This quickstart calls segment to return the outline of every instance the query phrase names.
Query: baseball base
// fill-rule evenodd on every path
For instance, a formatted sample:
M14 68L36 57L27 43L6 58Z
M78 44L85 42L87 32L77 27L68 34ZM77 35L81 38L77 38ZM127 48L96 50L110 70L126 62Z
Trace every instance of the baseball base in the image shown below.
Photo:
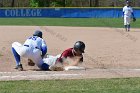
M68 66L64 67L64 70L67 70L65 71L70 70L86 70L86 68L85 67L73 66Z

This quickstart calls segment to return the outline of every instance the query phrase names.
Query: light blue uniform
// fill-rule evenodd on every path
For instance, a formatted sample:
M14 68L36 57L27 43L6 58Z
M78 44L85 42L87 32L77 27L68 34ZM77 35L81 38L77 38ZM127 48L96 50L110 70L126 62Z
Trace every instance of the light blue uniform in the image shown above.
M16 64L18 65L22 64L20 62L20 56L30 59L40 68L42 69L44 68L44 65L43 68L42 68L43 62L42 55L45 55L47 52L47 46L44 40L41 38L37 36L33 36L29 38L28 38L23 45L17 42L14 42L12 45L12 50L16 60Z

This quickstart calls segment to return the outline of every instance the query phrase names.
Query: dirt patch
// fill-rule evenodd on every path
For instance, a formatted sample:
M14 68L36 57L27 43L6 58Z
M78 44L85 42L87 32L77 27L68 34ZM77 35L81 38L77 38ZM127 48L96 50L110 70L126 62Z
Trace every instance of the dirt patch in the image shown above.
M79 40L84 41L86 45L86 48L84 56L84 63L83 65L90 69L85 73L91 73L89 74L95 73L94 69L136 69L140 68L140 39L140 29L132 29L131 32L126 32L122 30L124 29L118 28L111 28L83 27L64 27L56 26L58 27L50 26L0 26L1 35L0 36L0 72L18 72L14 69L15 65L15 61L11 52L11 44L16 41L22 43L30 36L32 35L35 30L40 29L43 31L43 38L45 39L48 46L48 53L54 55L60 54L62 51L73 46L74 43ZM37 69L37 67L31 67L27 66L27 59L23 58L22 57L22 62L23 66L26 71L24 72L27 72L34 69Z

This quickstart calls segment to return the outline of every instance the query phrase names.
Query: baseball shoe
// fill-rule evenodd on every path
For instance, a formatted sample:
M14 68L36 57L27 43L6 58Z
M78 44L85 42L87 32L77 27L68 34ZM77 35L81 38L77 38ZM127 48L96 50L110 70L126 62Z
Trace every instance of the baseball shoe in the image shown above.
M52 71L63 71L64 70L63 67L54 66L50 66L49 69Z
M126 33L127 32L127 28L125 28Z
M22 64L18 65L14 68L20 71L24 71L23 70Z

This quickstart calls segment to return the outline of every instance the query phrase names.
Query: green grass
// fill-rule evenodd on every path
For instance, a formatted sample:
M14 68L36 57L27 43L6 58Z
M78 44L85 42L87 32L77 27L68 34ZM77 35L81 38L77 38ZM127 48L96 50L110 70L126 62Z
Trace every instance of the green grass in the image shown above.
M89 27L123 27L123 19L121 18L0 18L0 25L19 25L34 26L74 26ZM132 27L134 27L139 28L140 26L140 19L136 19L138 20L134 23L133 21L132 23Z
M139 93L140 91L140 78L127 78L125 79L96 79L78 80L56 80L38 81L1 81L0 84L0 93Z

